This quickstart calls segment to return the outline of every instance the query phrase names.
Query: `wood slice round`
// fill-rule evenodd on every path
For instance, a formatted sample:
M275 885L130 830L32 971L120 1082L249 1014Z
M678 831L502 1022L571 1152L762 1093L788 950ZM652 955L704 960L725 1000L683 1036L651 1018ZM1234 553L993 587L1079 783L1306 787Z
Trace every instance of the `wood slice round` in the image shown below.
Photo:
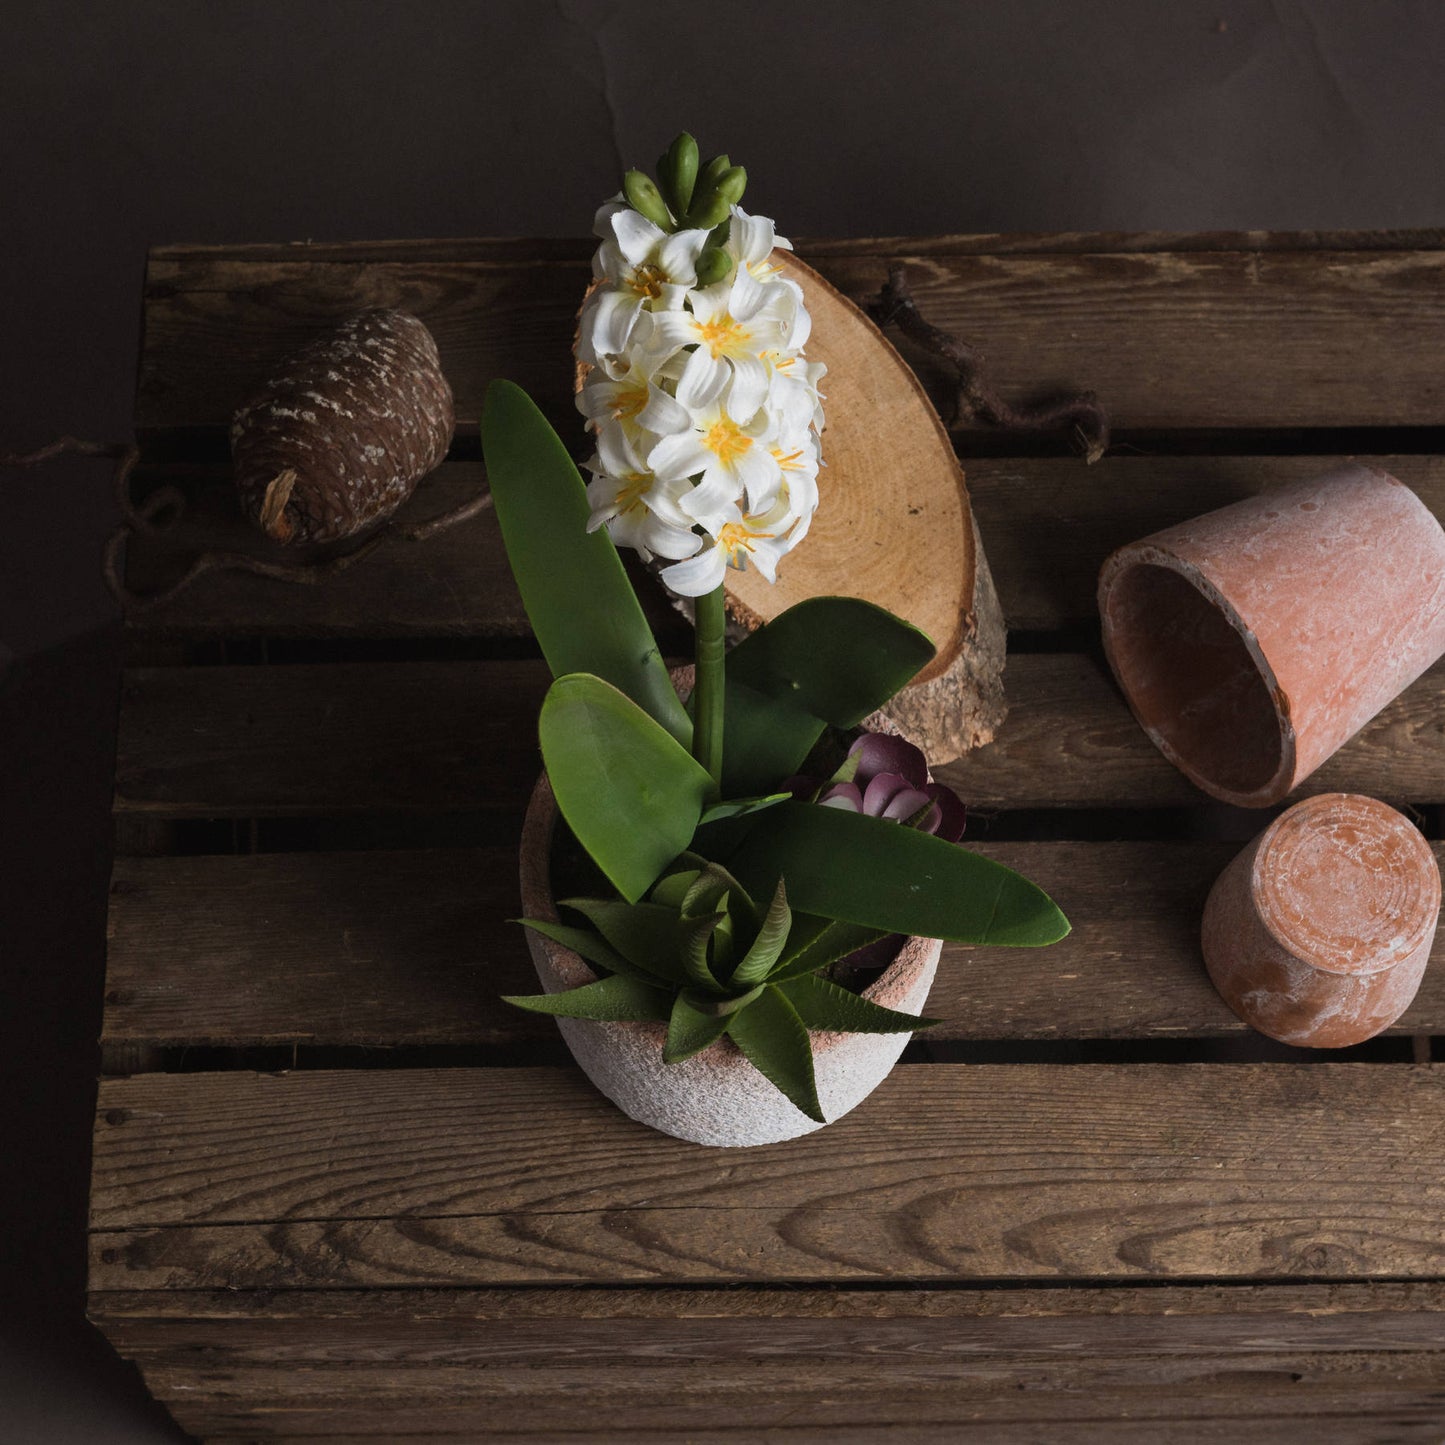
M916 376L875 325L858 307L792 254L779 250L771 258L785 276L801 285L813 323L806 356L828 366L821 385L826 422L822 446L824 468L819 477L820 504L806 540L780 562L774 585L754 570L730 570L724 583L733 612L750 626L766 622L805 598L823 595L855 596L882 606L923 630L939 649L918 682L944 675L964 647L973 605L977 556L965 480L946 432Z

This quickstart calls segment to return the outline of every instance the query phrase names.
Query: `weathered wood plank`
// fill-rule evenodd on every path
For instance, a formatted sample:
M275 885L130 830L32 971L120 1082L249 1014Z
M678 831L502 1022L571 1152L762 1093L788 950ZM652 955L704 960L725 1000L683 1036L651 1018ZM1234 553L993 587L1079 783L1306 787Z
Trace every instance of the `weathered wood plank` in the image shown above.
M966 464L969 490L1008 623L1013 629L1048 630L1094 625L1098 566L1116 546L1264 489L1314 475L1342 462L1340 457L1120 457L1088 467L1072 459L973 460ZM131 614L131 635L369 637L458 636L513 638L527 635L525 615L507 566L494 514L489 512L421 544L404 540L404 528L468 499L483 482L478 462L449 462L426 480L397 518L395 534L364 563L316 587L298 587L238 572L209 573L168 604ZM241 551L261 557L280 553L241 518L225 465L151 468L151 479L184 484L193 502L183 521L154 539L135 539L128 549L128 581L140 593L156 589L200 550ZM1445 456L1367 457L1417 490L1437 516L1445 516ZM639 589L655 626L681 637L681 626L656 584L646 580Z
M878 293L891 259L911 260L918 303L934 323L962 332L988 352L995 380L1007 394L1060 384L1097 390L1119 428L1268 427L1427 425L1445 420L1435 363L1445 336L1445 255L1436 250L975 251L898 238L865 251L802 250L832 283L863 304ZM221 426L270 365L326 321L363 305L388 305L415 311L434 329L462 420L476 420L487 381L506 374L557 406L570 390L569 351L575 313L588 278L584 247L547 246L532 259L512 241L493 254L480 242L465 260L436 259L436 251L286 250L278 260L227 250L152 259L136 420L139 430Z
M1436 1281L1358 1285L1115 1286L1108 1289L699 1289L281 1290L94 1290L86 1313L119 1351L146 1361L184 1350L204 1350L208 1360L243 1366L424 1363L623 1367L635 1361L821 1360L889 1361L1091 1354L1120 1361L1176 1354L1246 1355L1269 1349L1349 1354L1379 1351L1434 1354L1445 1349L1445 1287Z
M536 773L535 716L548 680L543 663L419 662L413 663L131 669L126 673L119 735L115 800L117 811L216 817L395 811L518 810ZM1011 712L995 743L939 771L968 803L982 807L1161 806L1198 803L1203 797L1153 748L1130 714L1102 662L1079 654L1016 655L1006 675ZM1420 803L1445 801L1445 664L1439 664L1391 705L1297 791L1301 794L1345 789Z
M505 849L117 859L111 892L104 1042L158 1045L514 1045L557 1037L551 1020L506 1007L497 995L535 991L536 983L520 928L507 922L518 913L515 855ZM1198 949L1198 920L1210 884L1236 849L1231 843L1039 843L973 845L1042 885L1071 918L1073 933L1049 950L973 950L949 944L927 1010L945 1021L926 1035L929 1040L1206 1037L1244 1035L1247 1027L1220 1002L1204 972ZM1443 935L1416 1000L1391 1033L1445 1033L1445 940Z
M902 1066L866 1105L820 1133L737 1157L684 1146L626 1120L569 1069L148 1076L102 1083L95 1139L90 1276L93 1289L331 1288L708 1281L901 1281L1438 1277L1445 1258L1445 1193L1436 1146L1445 1099L1445 1074L1426 1065Z

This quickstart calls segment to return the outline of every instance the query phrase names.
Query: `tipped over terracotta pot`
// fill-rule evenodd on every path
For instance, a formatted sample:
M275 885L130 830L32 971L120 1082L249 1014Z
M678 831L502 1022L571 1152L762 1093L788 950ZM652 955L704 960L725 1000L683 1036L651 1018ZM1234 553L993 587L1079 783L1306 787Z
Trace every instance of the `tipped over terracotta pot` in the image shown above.
M1338 793L1318 795L1289 808L1232 861L1214 884L1203 916L1202 947L1209 974L1224 999L1238 1016L1261 1032L1288 1044L1325 1048L1361 1043L1396 1022L1414 998L1430 955L1441 902L1441 879L1431 848L1411 822L1389 806L1368 797Z
M1106 655L1136 717L1159 749L1205 792L1236 806L1266 806L1280 801L1445 652L1445 532L1417 496L1396 479L1374 468L1351 464L1317 478L1256 496L1130 544L1111 555L1102 568L1098 596Z

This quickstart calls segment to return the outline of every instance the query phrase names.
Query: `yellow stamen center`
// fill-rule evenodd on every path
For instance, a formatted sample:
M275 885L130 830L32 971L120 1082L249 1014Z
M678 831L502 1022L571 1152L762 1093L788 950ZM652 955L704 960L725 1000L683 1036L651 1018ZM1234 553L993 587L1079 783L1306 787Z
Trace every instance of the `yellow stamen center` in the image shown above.
M745 523L736 523L730 522L724 524L718 533L717 544L727 552L729 564L735 566L740 565L739 552L751 555L754 551L754 542L767 536L766 532L750 530Z
M616 502L619 514L632 514L645 506L644 497L654 479L650 474L630 474L616 495Z
M698 332L702 344L708 346L714 359L745 346L751 334L740 324L725 313L720 318L699 324Z
M801 466L798 460L803 454L802 448L785 455L779 449L773 448L772 454L781 470L800 470Z
M753 439L745 435L734 421L725 416L718 418L702 437L703 445L713 452L724 466L732 465L753 446Z
M648 386L644 383L639 386L622 391L617 394L612 412L615 419L625 420L637 417L647 404L649 397Z
M659 266L651 263L647 263L634 269L630 282L631 288L646 299L658 299L661 295L663 286L668 278Z

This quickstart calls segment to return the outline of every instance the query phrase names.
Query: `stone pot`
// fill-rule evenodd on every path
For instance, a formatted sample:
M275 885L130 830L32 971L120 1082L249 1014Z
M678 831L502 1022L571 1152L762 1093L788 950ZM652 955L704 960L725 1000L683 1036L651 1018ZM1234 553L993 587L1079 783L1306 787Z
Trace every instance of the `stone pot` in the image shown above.
M1201 942L1208 972L1224 999L1238 1016L1261 1032L1285 1043L1321 1048L1351 1045L1372 1037L1398 1019L1414 998L1430 955L1441 901L1441 880L1432 851L1413 824L1385 804L1361 795L1321 794L1289 808L1234 859L1215 882L1204 911Z
M1307 482L1276 489L1129 544L1112 555L1102 568L1098 596L1106 654L1129 704L1150 738L1197 786L1222 801L1248 807L1277 803L1445 652L1445 532L1414 493L1383 471L1352 463Z
M823 1127L805 1115L750 1064L726 1036L691 1058L672 1065L662 1062L666 1026L659 1022L611 1022L558 1018L557 1022L574 1057L593 1083L631 1118L671 1135L700 1144L730 1147L771 1143L795 1137ZM811 1035L818 1097L829 1122L853 1109L887 1077L911 1035L819 1033ZM548 778L543 773L528 805L520 848L522 906L526 917L557 919L550 878L551 845L558 812ZM886 1008L921 1014L942 952L939 940L908 938L894 961L862 996ZM550 994L592 982L598 976L575 952L529 929L528 942L542 988Z

